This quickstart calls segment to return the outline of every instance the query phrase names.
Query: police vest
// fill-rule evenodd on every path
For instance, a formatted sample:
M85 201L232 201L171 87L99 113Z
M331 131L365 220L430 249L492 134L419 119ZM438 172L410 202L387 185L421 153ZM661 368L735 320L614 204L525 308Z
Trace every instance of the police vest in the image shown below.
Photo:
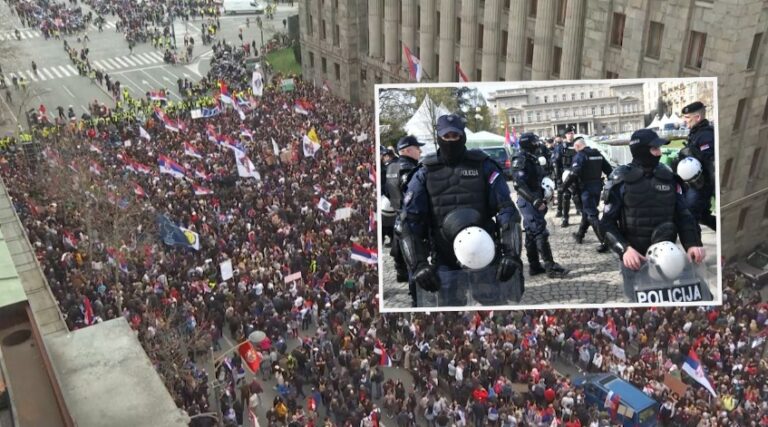
M570 145L563 145L561 149L560 164L563 169L567 169L571 167L573 162L573 158L575 157L576 153L575 149L574 149L572 144Z
M632 247L644 255L651 243L651 237L655 228L664 222L673 222L676 203L676 192L677 184L670 169L664 165L658 165L653 172L652 176L648 177L643 174L642 168L632 165L627 165L628 170L624 175L624 184L622 218L623 233Z
M597 150L587 147L582 152L585 157L579 178L581 179L582 183L600 182L602 174L603 157Z
M402 207L402 176L408 173L416 167L416 161L404 156L395 161L391 162L388 166L386 172L386 178L385 182L387 193L393 208L398 212Z
M536 156L530 153L521 150L515 157L513 160L513 169L518 162L523 164L522 170L525 176L525 180L523 182L534 195L538 198L543 198L543 190L540 183L546 174L543 167L539 164ZM520 185L519 178L515 177L518 185Z
M464 158L459 165L452 167L445 164L434 154L427 157L422 163L427 168L426 179L426 185L432 209L431 222L432 236L432 244L436 251L440 263L456 268L460 268L452 249L454 242L449 242L441 231L444 218L452 211L459 208L470 208L479 212L486 222L483 226L489 234L494 235L489 209L487 205L489 187L483 173L483 161L489 157L479 150L471 150L466 152Z

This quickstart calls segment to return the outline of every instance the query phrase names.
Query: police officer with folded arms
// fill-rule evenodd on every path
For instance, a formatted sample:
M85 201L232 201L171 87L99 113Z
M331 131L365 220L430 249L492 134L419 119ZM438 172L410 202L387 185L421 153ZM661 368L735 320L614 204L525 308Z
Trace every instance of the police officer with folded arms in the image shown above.
M662 241L675 241L678 235L690 261L701 263L705 257L705 251L702 245L699 227L684 202L679 178L665 165L659 163L661 155L660 147L668 142L649 129L641 129L632 134L630 144L632 163L617 167L611 174L603 192L604 211L600 221L600 230L606 243L620 258L625 295L635 301L633 282L637 282L636 273L646 261L645 253L652 244Z
M613 169L609 163L598 150L587 146L583 138L579 137L574 140L574 148L577 153L574 158L571 167L571 172L563 184L563 188L567 189L578 179L582 184L579 196L582 202L582 216L580 225L577 231L572 235L578 244L582 244L588 229L590 225L601 243L597 251L606 253L607 249L603 243L599 231L598 206L603 185L602 175L609 177Z
M713 230L716 230L716 219L711 213L711 199L714 194L716 176L714 163L715 159L715 142L714 129L706 118L706 108L702 103L697 101L688 105L682 109L683 119L690 130L685 147L679 151L675 170L687 181L688 185L684 195L687 206L698 222L707 226ZM685 158L692 158L697 161L686 161Z
M558 191L557 210L556 217L562 217L561 227L569 227L569 215L571 198L578 193L578 182L571 184L572 188L569 189L563 186L562 178L563 172L570 169L577 151L573 147L575 132L574 127L567 127L564 134L565 138L560 145L556 145L553 157L555 164L556 181L558 182ZM579 213L581 210L581 200L574 198L574 204Z
M403 191L406 185L411 171L415 169L418 164L421 152L421 147L425 144L418 142L415 136L405 136L399 140L396 146L399 156L397 160L390 163L386 170L386 177L384 182L383 191L384 195L388 198L392 209L396 214L400 213L402 206ZM401 253L399 243L399 235L395 231L390 254L394 259L398 282L408 282L408 274L407 267Z
M546 272L551 277L563 277L569 272L554 261L549 241L549 235L545 218L547 210L547 203L542 186L542 181L546 174L535 153L538 147L537 137L532 133L522 133L519 139L520 151L512 160L513 182L517 195L517 205L524 219L525 239L525 247L531 277ZM540 258L544 261L544 266L541 265Z
M474 267L475 261L482 257L483 271L491 273L487 284L500 287L495 289L499 298L515 293L504 287L517 286L517 298L522 295L523 287L520 256L521 244L520 217L512 202L503 172L498 164L481 151L466 149L465 119L453 113L438 118L436 128L438 151L425 158L411 177L404 197L401 218L401 249L415 285L429 292L437 292L438 305L459 305L462 301L455 278ZM488 238L492 239L491 246L462 247L459 236L472 232L467 241L477 238L482 244Z

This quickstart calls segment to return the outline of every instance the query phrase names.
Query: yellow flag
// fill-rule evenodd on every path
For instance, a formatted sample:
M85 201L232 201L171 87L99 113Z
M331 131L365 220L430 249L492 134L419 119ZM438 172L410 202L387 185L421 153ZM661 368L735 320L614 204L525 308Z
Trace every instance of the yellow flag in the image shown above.
M313 126L307 134L308 137L314 142L318 144L320 143L319 137L318 136L314 128Z

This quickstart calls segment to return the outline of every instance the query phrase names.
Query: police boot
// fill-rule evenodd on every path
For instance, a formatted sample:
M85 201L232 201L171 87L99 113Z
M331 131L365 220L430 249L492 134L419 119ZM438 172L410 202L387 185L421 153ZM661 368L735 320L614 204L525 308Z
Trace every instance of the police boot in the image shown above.
M562 204L563 206L563 196L562 191L558 191L557 200L557 205L556 203L557 208L556 217L562 217L563 213Z
M526 233L526 239L525 244L526 254L529 266L529 276L534 276L547 272L540 263L539 258L539 254L536 243L535 239L529 239Z
M564 227L568 227L569 225L569 218L570 200L570 196L567 196L563 198L563 205L562 207L563 219L560 226Z
M572 235L577 244L582 244L587 230L589 226L589 222L583 217L582 218L578 231L574 233L572 233Z
M716 217L711 214L707 211L703 216L700 222L708 227L714 231L716 231Z
M548 236L542 236L537 236L536 245L538 250L544 262L544 267L550 278L561 278L568 274L569 270L565 269L554 261L550 245L548 240Z
M604 240L599 227L599 221L597 217L587 218L588 222L591 226L600 244L596 249L598 253L604 253L609 251L608 246L602 241Z

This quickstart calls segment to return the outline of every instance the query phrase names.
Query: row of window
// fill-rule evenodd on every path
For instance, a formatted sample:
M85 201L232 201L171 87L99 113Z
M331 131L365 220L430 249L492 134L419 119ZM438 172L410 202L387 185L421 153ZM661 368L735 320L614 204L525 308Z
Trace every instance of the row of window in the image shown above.
M334 74L336 81L341 80L341 71L339 63L334 63ZM321 56L321 71L324 75L327 74L327 59ZM315 58L313 52L308 52L309 62L309 67L314 69L315 65Z
M536 123L544 120L574 117L595 116L599 110L599 115L603 116L607 114L618 114L619 108L614 104L612 105L606 105L586 107L566 109L559 109L533 112L531 111L527 112L527 122L534 122L534 114ZM639 112L639 104L627 104L622 107L622 113L630 113ZM511 118L513 123L520 122L522 116L514 115Z
M738 222L737 227L737 233L743 231L746 224L746 220L751 207L745 207L740 210ZM768 220L768 201L767 199L763 209L763 221Z

